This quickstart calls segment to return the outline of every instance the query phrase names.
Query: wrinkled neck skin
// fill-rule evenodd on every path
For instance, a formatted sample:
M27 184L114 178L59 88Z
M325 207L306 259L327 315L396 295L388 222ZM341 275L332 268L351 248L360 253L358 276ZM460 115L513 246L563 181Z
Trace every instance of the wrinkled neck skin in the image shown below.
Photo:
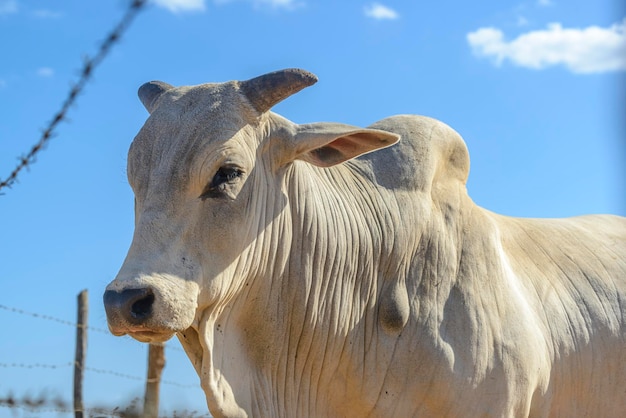
M441 175L448 172L433 162L460 161L441 157L449 144L426 132L423 137L324 170L298 160L275 169L261 143L257 164L265 164L246 180L257 193L250 193L247 246L223 273L232 285L214 304L200 303L194 324L178 336L200 377L212 415L216 417L275 416L400 416L443 417L587 415L602 409L609 416L621 416L623 392L619 374L626 362L624 343L626 310L619 303L626 291L616 280L626 272L625 262L611 268L617 257L606 248L623 248L624 226L605 216L556 221L521 220L499 216L478 207L468 198L462 178ZM592 260L566 271L558 269L582 259ZM604 363L611 369L586 375L579 370L600 370ZM612 410L602 400L619 398ZM420 148L439 151L439 155L420 152ZM585 252L578 250L580 240L587 242ZM601 235L592 233L602 225Z
M413 415L421 404L428 403L428 395L440 390L431 377L439 366L430 360L441 348L417 345L421 336L431 333L431 323L440 321L444 302L453 280L431 283L431 277L453 277L459 260L448 255L457 253L450 242L437 241L443 234L423 235L416 227L419 219L430 219L429 231L456 228L456 224L446 224L446 219L458 221L460 216L443 213L458 209L459 202L440 208L426 204L431 198L415 199L415 190L390 190L372 186L375 171L368 162L358 160L323 170L298 160L280 169L274 195L263 195L253 210L268 214L275 213L276 205L285 206L281 213L260 229L237 263L261 265L255 272L241 268L243 279L236 295L222 305L206 307L197 317L193 327L177 335L201 378L211 413L215 416L377 416L393 410L397 416ZM405 377L407 365L393 356L395 348L414 352L415 365L422 364L411 382L394 379L394 373ZM417 293L437 293L434 306L419 306ZM458 201L464 195L460 189L452 193ZM424 194L437 193L424 186ZM426 316L416 318L415 312L423 312ZM426 259L427 265L411 262ZM448 258L436 258L439 251Z

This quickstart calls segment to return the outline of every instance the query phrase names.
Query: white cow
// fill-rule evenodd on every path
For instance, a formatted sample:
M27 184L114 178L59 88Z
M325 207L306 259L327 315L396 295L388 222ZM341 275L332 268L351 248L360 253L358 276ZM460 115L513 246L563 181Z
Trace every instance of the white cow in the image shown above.
M160 342L177 335L198 373L212 414L216 417L484 417L626 417L626 219L613 216L590 216L561 220L517 219L497 215L475 205L465 191L470 159L462 138L446 124L422 116L394 116L365 129L336 123L295 124L270 111L271 106L316 81L315 75L299 70L285 70L244 81L176 88L161 82L146 83L138 94L151 115L129 148L128 177L136 197L136 224L132 245L118 275L103 295L110 329L116 335L128 334L142 342Z

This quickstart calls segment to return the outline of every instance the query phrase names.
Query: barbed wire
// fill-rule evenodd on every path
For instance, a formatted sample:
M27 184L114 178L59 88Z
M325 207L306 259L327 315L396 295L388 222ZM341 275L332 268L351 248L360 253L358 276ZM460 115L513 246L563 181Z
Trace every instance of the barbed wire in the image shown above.
M90 326L81 325L74 322L54 317L49 315L26 311L25 310L0 304L0 310L4 310L9 312L32 317L36 318L50 321L69 326L76 328L83 327L88 330L101 333L108 335L111 335L110 331L106 329ZM182 353L186 352L181 348L170 344L166 344L165 347L169 350L177 351Z
M14 395L10 394L5 397L0 397L0 407L18 408L30 411L47 412L73 412L69 410L68 403L58 396L51 399L44 393L37 397L32 397L29 395L25 395L21 398L15 397Z
M109 331L99 328L88 326L80 325L76 323L48 315L31 312L16 308L0 304L0 309L10 312L50 321L77 328L84 327L89 330L95 331L111 335ZM44 368L51 369L74 366L75 362L66 363L59 365L36 363L31 364L17 363L0 363L0 368ZM84 367L84 370L102 374L108 374L133 380L145 380L144 378L129 375L113 371L88 367ZM161 380L162 383L183 388L195 388L199 385L187 385L171 381ZM167 350L173 350L185 353L184 350L178 347L166 344Z
M147 378L127 374L111 370L96 368L84 365L83 370L99 374L106 374L130 380L141 381L145 381L149 383L160 382L164 384L181 388L198 388L200 384L184 384L169 380L153 378L145 379ZM76 362L71 362L59 364L55 364L33 363L29 364L25 363L6 363L0 362L0 368L42 369L58 369L72 367L76 366Z
M49 369L56 369L70 367L74 366L75 362L67 362L69 363L57 364L51 364L35 363L31 364L19 363L0 363L0 368L15 368L34 369L38 368Z
M0 190L6 187L10 188L16 182L18 174L25 168L30 166L35 162L37 154L41 151L55 134L55 130L58 124L66 119L66 115L69 109L74 103L91 77L95 68L103 61L115 43L119 41L122 35L128 28L141 9L147 2L147 0L131 0L126 12L123 17L100 45L97 52L92 59L88 57L84 60L78 81L71 87L67 97L62 104L60 109L53 117L46 128L43 131L39 140L30 150L26 155L18 158L19 162L16 167L9 175L6 179L0 181Z
M45 320L50 321L69 326L76 328L82 327L88 330L105 334L110 335L110 331L106 330L106 329L89 326L81 325L74 322L54 317L49 315L26 311L18 308L11 307L1 304L0 305L0 309L10 312L32 317Z
M85 366L84 370L100 374L106 374L130 380L145 381L149 383L160 382L164 384L181 388L198 388L199 384L194 385L188 384L183 384L173 381L154 378L148 379L144 377L135 376L115 371L90 367Z

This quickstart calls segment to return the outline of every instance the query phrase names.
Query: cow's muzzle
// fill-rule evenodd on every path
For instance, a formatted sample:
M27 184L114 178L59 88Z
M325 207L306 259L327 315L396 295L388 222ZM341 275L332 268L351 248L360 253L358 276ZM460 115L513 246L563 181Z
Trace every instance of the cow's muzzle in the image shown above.
M107 288L104 293L103 298L109 329L113 335L119 336L127 334L142 342L164 342L177 333L190 327L194 320L196 312L199 288L196 282L184 279L174 275L153 273L149 275L138 273L130 275L124 273L119 275Z
M120 292L112 290L107 290L104 294L104 303L110 330L114 335L123 335L143 326L148 322L153 315L153 306L155 299L153 291L148 288L140 288L138 289L126 289Z

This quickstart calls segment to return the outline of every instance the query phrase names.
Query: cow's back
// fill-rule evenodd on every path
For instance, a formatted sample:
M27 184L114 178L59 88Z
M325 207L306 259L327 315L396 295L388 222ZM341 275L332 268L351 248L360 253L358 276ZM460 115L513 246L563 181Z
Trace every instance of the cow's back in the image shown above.
M504 254L516 280L535 315L531 318L520 318L520 320L534 320L545 336L546 348L552 363L547 386L539 389L533 401L533 410L537 416L590 416L619 417L626 408L626 218L605 215L560 219L514 219L497 216Z

